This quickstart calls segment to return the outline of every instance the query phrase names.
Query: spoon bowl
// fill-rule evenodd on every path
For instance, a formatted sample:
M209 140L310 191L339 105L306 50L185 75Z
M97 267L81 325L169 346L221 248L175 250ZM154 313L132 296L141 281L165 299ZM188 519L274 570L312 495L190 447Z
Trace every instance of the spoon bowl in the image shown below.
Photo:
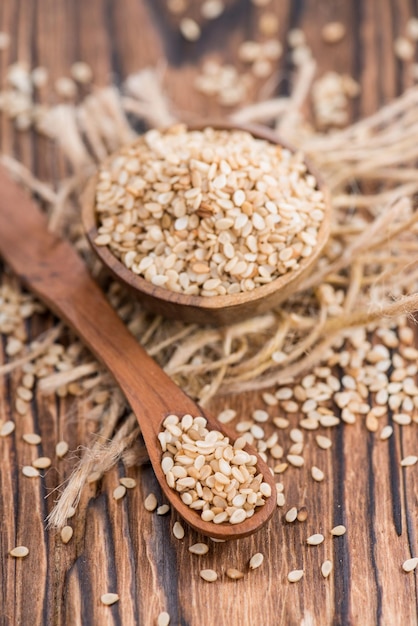
M329 237L331 216L331 205L328 191L320 176L310 162L304 159L309 173L314 175L317 182L317 188L323 192L325 206L324 217L318 231L317 244L309 257L300 259L298 266L268 283L257 287L253 290L230 295L208 296L188 295L155 285L128 269L112 252L107 246L100 246L95 243L98 232L95 197L98 175L94 176L89 182L83 195L82 218L86 235L94 252L115 278L128 287L141 301L147 309L167 317L195 323L221 325L258 315L277 306L295 292L298 287L312 270ZM274 131L254 126L240 126L223 123L207 123L191 126L189 130L203 130L206 126L219 130L240 130L249 132L252 136L286 148L294 153L294 149L278 139Z
M169 487L161 466L162 452L158 436L162 429L162 423L169 414L198 416L203 414L210 430L215 429L230 435L217 421L202 412L201 408L174 383L145 351L123 323L89 273L84 263L69 243L59 239L49 232L46 217L21 189L0 169L0 254L21 281L41 299L53 311L69 325L111 373L121 388L138 420L151 463L165 497L191 527L205 535L224 540L244 537L256 531L268 521L276 506L275 485L270 470L258 455L256 468L270 486L272 494L253 516L236 525L228 523L218 524L202 520L198 512L183 503L178 493ZM251 448L247 447L249 454L257 454Z

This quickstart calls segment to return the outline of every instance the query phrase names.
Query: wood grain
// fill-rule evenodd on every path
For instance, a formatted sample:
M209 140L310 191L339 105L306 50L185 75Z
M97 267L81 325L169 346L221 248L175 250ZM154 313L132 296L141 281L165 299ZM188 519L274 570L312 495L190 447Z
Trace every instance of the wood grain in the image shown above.
M191 530L181 542L170 534L176 515L159 516L143 511L143 497L152 490L163 501L151 468L128 470L139 482L123 501L113 501L112 492L124 470L121 465L85 491L79 513L71 521L75 537L64 546L54 532L45 530L45 518L56 498L52 490L68 477L72 464L71 458L58 460L53 456L56 441L67 438L73 451L88 438L93 425L85 421L85 404L37 396L25 418L15 414L14 403L19 374L0 379L0 419L16 419L16 433L0 442L0 625L145 626L155 624L159 611L168 610L172 624L208 626L249 626L344 625L415 626L418 622L416 574L403 574L401 562L417 553L417 491L416 468L400 468L399 459L418 450L417 429L394 426L394 436L387 442L380 441L358 424L330 431L333 445L327 452L315 446L310 432L306 434L306 468L288 470L283 476L287 502L260 534L228 544L211 544L209 554L200 558L188 553L188 546L202 538ZM216 22L205 25L202 40L195 45L183 41L177 32L178 19L168 15L163 0L88 0L36 0L3 0L0 4L0 29L12 34L11 48L0 53L0 70L3 84L7 65L17 59L48 66L52 80L68 74L71 63L80 58L92 64L97 85L106 85L111 77L118 82L135 70L164 61L164 85L178 111L188 120L204 115L217 118L225 112L219 105L193 91L197 63L209 53L235 63L238 42L255 36L257 19L261 12L247 0L228 0L226 13ZM353 75L362 85L362 95L353 105L353 117L370 113L408 86L411 80L407 65L396 60L392 53L393 38L404 33L407 17L417 13L416 3L406 0L360 0L349 3L342 0L271 0L269 8L279 16L281 41L290 28L303 27L322 71L333 69ZM1 151L15 156L46 181L56 181L68 171L65 161L50 143L28 133L16 133L3 115L0 120ZM341 43L331 49L320 40L320 25L337 18L347 22L348 34ZM212 410L231 406L244 416L262 403L256 394L215 399ZM53 466L41 480L24 478L20 468L43 453L54 458ZM307 506L309 517L305 523L285 524L282 514L292 506ZM278 65L277 93L287 92L291 67L285 55ZM28 329L32 338L54 321L49 313L39 316ZM20 562L7 556L11 546L25 544L31 553ZM222 574L215 584L204 583L197 573L208 566ZM43 435L40 447L29 446L22 441L22 433L35 431ZM248 559L259 550L266 556L262 567L248 573ZM314 483L308 474L311 464L320 466L328 477L323 483ZM120 601L111 607L102 606L99 596L108 591L120 593ZM335 566L330 578L324 581L318 568L326 557L332 560ZM224 576L227 566L245 570L245 578L234 583ZM320 547L307 547L306 536L321 531L327 538ZM286 583L287 572L304 567L305 577L297 584ZM329 529L342 522L348 529L345 537L330 538ZM53 96L45 91L40 100L53 102ZM0 350L0 364L6 361L4 350Z

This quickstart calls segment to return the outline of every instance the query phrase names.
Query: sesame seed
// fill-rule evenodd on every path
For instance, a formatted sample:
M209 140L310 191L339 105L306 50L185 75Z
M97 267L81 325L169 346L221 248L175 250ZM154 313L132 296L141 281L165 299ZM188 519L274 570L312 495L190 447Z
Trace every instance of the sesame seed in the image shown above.
M321 31L321 35L324 42L330 44L334 44L340 42L344 37L346 33L346 29L344 25L340 22L330 22L323 27Z
M286 522L290 523L294 522L297 518L297 516L298 512L296 507L292 507L292 508L288 510L285 516L285 518Z
M321 566L321 573L324 578L327 578L330 574L332 572L333 566L332 562L329 560L327 560L323 562Z
M191 42L197 41L200 37L201 31L200 27L196 21L190 18L186 17L181 19L179 26L181 33L185 39Z
M411 60L414 56L415 51L413 43L404 37L397 37L394 42L394 50L395 54L400 60L407 61Z
M308 516L308 511L306 507L301 507L298 512L297 515L297 520L300 522L305 522Z
M43 456L44 457L39 457L32 462L33 467L37 469L46 469L50 467L52 463L52 461L49 457Z
M332 442L328 437L321 435L317 435L315 438L317 444L320 448L325 450L330 448L332 446Z
M26 557L29 553L29 549L25 546L17 546L9 551L9 555L15 558L22 558Z
M68 443L65 441L59 441L56 445L55 451L58 458L62 458L68 453L69 447Z
M144 503L144 507L147 511L152 512L157 508L157 499L154 493L151 493L145 498Z
M418 457L413 455L410 455L402 459L400 463L402 467L407 467L415 465L418 461Z
M41 442L41 438L38 434L32 433L27 433L22 436L23 440L30 445L39 445Z
M187 549L193 554L200 555L208 554L209 548L207 544L201 543L197 543L192 545Z
M157 507L156 511L157 515L163 515L167 514L170 510L170 508L168 504L164 504Z
M24 466L22 469L22 474L27 477L32 478L39 477L40 475L39 471L34 467L32 466Z
M319 534L314 534L308 537L306 541L308 545L316 546L321 544L324 540L324 536L323 535L318 533Z
M415 570L418 564L418 557L413 557L404 561L402 565L402 569L406 572L410 572Z
M229 568L226 570L226 574L228 577L229 578L233 580L238 580L243 578L244 577L244 573L237 569L233 568Z
M391 437L393 433L393 428L391 425L387 425L383 427L380 434L380 438L381 440L385 440Z
M14 432L15 428L15 424L13 421L9 420L5 422L1 425L0 432L0 437L5 437L9 435Z
M208 582L215 582L218 578L217 574L214 570L210 569L204 569L199 572L200 577L204 580Z
M73 529L71 526L67 525L62 528L60 535L61 539L61 541L65 544L67 544L71 539L73 535Z
M297 582L301 580L304 574L304 570L291 570L293 571L289 572L287 578L289 582L293 583Z
M317 467L316 466L312 466L311 471L312 478L316 481L319 482L323 481L325 476L324 477L324 472Z
M173 526L173 534L177 540L178 538L179 540L184 538L185 532L183 526L179 523L181 522L176 521Z
M293 455L291 454L286 457L289 463L295 467L301 467L303 466L305 461L303 457L298 455Z
M249 562L249 568L253 570L261 566L264 560L264 556L263 554L258 552L254 554L251 558Z
M345 534L346 532L346 527L343 525L338 525L333 528L330 531L332 535L337 536L341 536Z
M170 622L170 614L164 611L162 612L160 612L157 618L157 626L169 626Z
M101 595L101 603L107 606L110 606L114 604L119 601L119 595L116 593L106 593Z
M128 489L132 489L136 487L137 483L138 482L134 479L130 477L121 477L119 480L120 484L127 488Z
M122 499L125 495L127 490L125 486L121 484L113 490L113 497L115 500L119 500ZM146 505L145 508L147 508Z

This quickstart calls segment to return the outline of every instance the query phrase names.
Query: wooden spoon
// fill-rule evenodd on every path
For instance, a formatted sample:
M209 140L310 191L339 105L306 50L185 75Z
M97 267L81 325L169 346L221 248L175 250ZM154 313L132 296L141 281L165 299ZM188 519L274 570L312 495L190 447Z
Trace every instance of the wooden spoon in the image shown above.
M172 381L138 343L112 308L101 290L91 277L84 263L69 244L48 232L46 218L34 203L16 183L0 168L0 254L25 285L44 301L51 310L68 323L91 350L106 366L120 386L138 420L154 471L166 497L188 524L203 534L220 539L234 539L246 536L261 528L271 516L276 504L276 492L274 480L267 465L258 457L257 468L271 488L272 494L252 517L237 525L204 522L198 513L183 503L178 493L169 488L160 464L162 452L157 436L162 428L162 422L167 415L172 413L182 416L189 413L195 416L204 414L208 421L208 428L219 430L234 439L219 423L208 415ZM247 447L248 452L256 454L254 450Z

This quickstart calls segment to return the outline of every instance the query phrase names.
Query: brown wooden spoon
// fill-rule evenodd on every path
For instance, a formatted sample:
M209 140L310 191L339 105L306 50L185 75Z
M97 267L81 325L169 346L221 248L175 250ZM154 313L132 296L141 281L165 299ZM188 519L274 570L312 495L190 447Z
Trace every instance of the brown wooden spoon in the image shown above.
M189 413L195 416L203 414L201 408L172 381L138 343L112 308L101 290L91 277L84 263L69 243L59 239L48 232L46 218L35 204L14 181L0 167L0 254L25 285L44 301L51 310L68 323L91 350L106 366L120 386L138 420L155 474L167 499L189 525L203 534L220 539L236 539L253 533L264 525L271 516L276 505L276 492L274 480L267 465L258 457L257 468L271 488L272 494L253 516L239 524L204 522L198 513L183 503L178 494L168 486L161 465L161 448L157 437L162 427L162 422L167 415L173 413L180 416ZM226 429L208 415L204 414L208 421L208 428L219 430L230 436ZM255 455L255 450L247 447L248 451Z

